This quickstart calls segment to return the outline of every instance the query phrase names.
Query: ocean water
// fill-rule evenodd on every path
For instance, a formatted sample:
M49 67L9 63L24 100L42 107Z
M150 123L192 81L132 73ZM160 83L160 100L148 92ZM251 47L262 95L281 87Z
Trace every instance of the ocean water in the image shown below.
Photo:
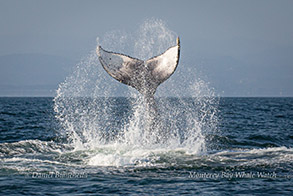
M110 114L98 117L92 116L91 112L87 111L88 117L81 111L75 114L75 119L84 119L73 123L78 129L88 129L95 124L98 128L94 130L100 134L95 135L87 130L83 130L84 138L78 142L72 140L67 134L74 133L63 130L67 128L60 121L65 120L69 121L72 116L66 118L59 116L69 114L56 112L56 98L2 98L0 100L0 195L104 195L108 194L117 195L181 195L185 194L198 195L293 195L293 98L217 98L217 118L217 122L203 122L202 125L212 123L216 126L205 126L200 126L200 135L195 128L199 124L188 124L190 116L181 113L176 116L168 117L174 120L174 126L165 122L164 127L169 126L168 132L176 128L177 133L163 143L156 143L140 140L134 135L126 137L131 128L130 123L134 121L133 98L78 98L78 104L91 108L94 103L102 104L106 103ZM176 108L181 112L184 102L184 111L197 113L201 117L198 98L156 98L160 109L167 110L165 105L172 105L172 112ZM187 139L196 134L192 141ZM93 122L97 123L92 125L85 125ZM189 136L185 133L192 130ZM135 141L129 140L133 136Z

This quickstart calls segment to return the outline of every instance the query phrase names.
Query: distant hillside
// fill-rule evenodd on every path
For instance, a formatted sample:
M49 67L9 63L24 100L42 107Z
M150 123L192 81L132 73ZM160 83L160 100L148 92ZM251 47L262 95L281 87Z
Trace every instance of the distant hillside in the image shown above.
M168 81L175 84L173 90L177 92L182 91L178 95L185 91L184 85L193 80L194 76L202 79L209 83L209 86L214 88L217 95L226 96L293 96L292 73L293 75L293 58L292 54L293 48L284 48L268 49L257 54L251 55L244 55L242 58L230 56L218 56L212 55L208 57L204 55L200 56L196 56L190 51L182 51L182 58L176 72ZM0 96L54 96L59 83L63 81L68 76L75 66L77 62L63 57L38 54L15 54L13 55L0 56ZM117 83L118 89L114 96L122 96L126 87ZM104 72L110 82L116 83ZM159 88L164 88L165 83Z
M210 84L210 86L215 88L217 94L224 96L293 96L293 85L292 81L293 77L293 54L292 56L293 48L291 47L281 47L279 48L269 48L254 54L244 54L243 57L210 55L209 57L201 56L203 57L194 57L185 62L185 68L188 65L194 65L200 73L198 75ZM193 56L188 50L189 54L184 54L187 56Z
M50 55L36 54L14 54L12 55L0 56L0 96L53 96L57 87L59 83L63 81L73 68L76 63L71 60L63 57Z

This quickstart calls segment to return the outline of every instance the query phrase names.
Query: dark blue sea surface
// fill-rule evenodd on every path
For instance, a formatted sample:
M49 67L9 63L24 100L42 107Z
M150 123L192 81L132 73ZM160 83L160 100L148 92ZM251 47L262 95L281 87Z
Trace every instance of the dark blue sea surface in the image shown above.
M205 141L205 150L198 153L190 153L185 148L167 149L154 146L151 150L140 148L136 149L120 144L102 145L95 148L77 149L69 143L54 110L54 98L16 98L2 97L0 103L0 195L130 195L231 195L293 195L293 98L219 98L216 128L211 132L203 130L202 134ZM116 130L112 134L118 134L121 129L121 119L130 114L131 109L129 100L125 98L111 98L113 120L109 124ZM166 99L160 98L159 103L169 102L174 103L174 107L180 107L179 98ZM186 98L185 102L193 103L193 98ZM179 118L173 120L183 127ZM84 104L93 100L86 100ZM104 126L107 130L107 121Z

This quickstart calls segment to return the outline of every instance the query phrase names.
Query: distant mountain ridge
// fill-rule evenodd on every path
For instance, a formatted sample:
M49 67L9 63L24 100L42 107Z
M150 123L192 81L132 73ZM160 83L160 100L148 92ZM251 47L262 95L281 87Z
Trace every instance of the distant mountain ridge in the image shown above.
M293 48L288 48L279 48L267 50L254 55L248 55L247 58L236 58L232 56L218 56L212 55L206 58L205 55L194 57L191 51L185 51L185 56L192 57L186 59L182 58L177 70L170 80L175 82L178 91L184 91L184 89L179 86L194 79L187 77L193 77L193 74L189 74L190 68L194 66L191 70L196 72L196 76L208 82L210 87L214 88L217 95L224 96L293 96L292 74L293 72L293 56L291 55ZM76 61L64 57L51 55L39 54L12 54L10 55L0 56L0 96L54 96L58 87L58 84L64 81L66 77L70 75L77 63ZM120 85L114 96L119 96L123 95L125 89ZM182 74L175 74L180 71Z
M67 75L71 72L72 68L75 66L75 62L72 60L64 57L51 55L41 54L12 54L10 55L0 56L0 96L54 96L55 91L59 83L63 81Z

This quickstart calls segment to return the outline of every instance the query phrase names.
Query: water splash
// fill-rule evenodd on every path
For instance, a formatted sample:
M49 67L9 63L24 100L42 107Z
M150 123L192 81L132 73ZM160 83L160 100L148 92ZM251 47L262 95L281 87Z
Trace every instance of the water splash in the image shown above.
M215 131L217 123L216 111L218 106L213 89L209 88L208 84L195 75L196 71L184 68L189 67L179 63L178 69L172 77L159 87L156 94L160 117L160 124L158 129L151 132L146 132L146 112L143 97L134 89L121 84L110 78L99 63L97 56L93 50L88 57L83 60L77 65L75 71L58 87L54 108L56 116L63 128L61 132L68 140L76 150L89 150L94 152L87 163L93 165L111 165L109 162L119 165L153 162L148 159L155 159L154 152L174 150L178 150L193 154L204 153L206 149L205 137L206 133ZM167 28L166 24L160 20L153 19L145 21L134 34L120 31L113 31L108 33L102 38L97 38L97 44L108 50L123 53L144 60L161 53L171 46L175 45L177 35ZM112 98L117 94L123 95L129 98ZM157 142L157 137L165 137L164 142Z
M139 28L136 34L138 35L138 39L134 40L134 53L137 58L146 60L152 57L162 53L167 49L172 46L176 44L176 40L177 36L176 33L168 29L165 23L161 20L153 19L149 19L151 20L146 20Z

